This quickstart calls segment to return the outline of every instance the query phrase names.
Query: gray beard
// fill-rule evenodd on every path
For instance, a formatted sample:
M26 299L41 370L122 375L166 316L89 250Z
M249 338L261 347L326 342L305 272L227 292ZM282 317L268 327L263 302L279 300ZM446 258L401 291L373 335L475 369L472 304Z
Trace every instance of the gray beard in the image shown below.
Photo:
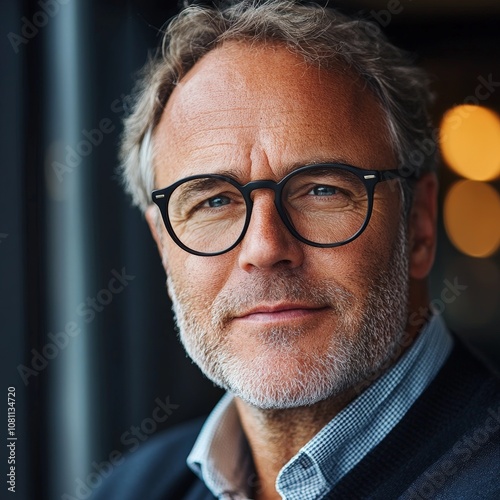
M188 354L210 380L253 406L263 409L284 409L308 406L329 398L334 398L357 386L362 387L364 382L382 371L390 362L391 353L404 335L408 308L408 254L406 228L406 221L403 216L400 221L396 240L386 268L378 271L366 284L367 294L362 302L346 289L337 285L330 279L310 284L295 271L284 271L270 278L255 275L240 288L226 288L209 304L195 285L179 290L174 279L170 275L167 282L181 340ZM283 299L322 306L326 304L336 312L338 320L333 327L326 351L321 354L306 352L294 341L305 333L300 328L282 327L260 332L258 338L266 352L278 352L287 359L286 369L281 365L271 365L257 356L251 361L243 360L231 351L226 328L232 317L260 302L277 302Z

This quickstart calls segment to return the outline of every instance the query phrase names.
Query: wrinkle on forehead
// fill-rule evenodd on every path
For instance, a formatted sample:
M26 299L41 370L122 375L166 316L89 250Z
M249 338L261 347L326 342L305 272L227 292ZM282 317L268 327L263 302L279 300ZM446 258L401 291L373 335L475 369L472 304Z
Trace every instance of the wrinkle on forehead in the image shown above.
M298 161L310 159L314 152L307 152L307 144L314 144L316 156L320 158L327 157L326 150L338 150L339 156L349 159L354 164L361 154L367 167L389 168L387 158L393 156L388 139L384 113L370 89L354 72L341 66L331 69L322 69L309 65L299 56L280 46L249 45L233 42L213 50L203 57L180 82L169 99L155 134L157 152L179 150L187 161L209 161L212 165L220 160L224 164L252 165L252 157L264 157L276 167L287 168L279 163L294 155ZM163 169L169 161L159 157L156 165ZM357 150L356 154L349 154L353 147Z

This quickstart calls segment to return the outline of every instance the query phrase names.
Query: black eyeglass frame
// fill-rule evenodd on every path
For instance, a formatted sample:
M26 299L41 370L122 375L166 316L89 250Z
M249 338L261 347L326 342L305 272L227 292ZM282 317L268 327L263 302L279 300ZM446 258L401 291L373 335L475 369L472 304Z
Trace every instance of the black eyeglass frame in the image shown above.
M216 256L229 252L241 242L245 235L250 222L253 206L253 201L250 196L255 189L269 189L274 191L274 203L282 221L293 236L300 241L313 247L326 248L332 248L344 245L349 243L361 235L368 225L373 210L374 188L378 183L395 179L408 179L398 169L384 170L367 170L350 165L338 163L320 163L307 165L294 170L277 182L270 180L261 180L251 181L244 185L240 184L232 178L218 174L200 174L187 177L179 180L167 187L152 191L152 200L159 208L166 228L170 236L178 246L189 253L199 256ZM300 235L294 228L285 211L282 204L282 197L283 189L289 179L305 171L319 168L330 168L346 170L357 176L364 184L368 197L368 205L365 220L359 230L347 240L334 243L318 243L308 240ZM194 250L186 246L176 235L170 222L168 214L168 204L171 196L175 189L183 183L202 178L214 178L230 183L242 194L246 205L246 218L240 235L236 241L226 249L217 252L207 253Z

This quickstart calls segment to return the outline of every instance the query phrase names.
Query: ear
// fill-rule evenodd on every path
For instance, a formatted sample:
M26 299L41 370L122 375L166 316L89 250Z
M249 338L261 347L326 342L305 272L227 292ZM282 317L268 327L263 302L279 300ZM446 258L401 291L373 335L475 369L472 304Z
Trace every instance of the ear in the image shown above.
M438 182L435 173L429 173L423 175L417 182L414 188L413 202L410 213L409 222L409 254L410 258L409 265L410 277L417 280L424 279L429 273L434 262L436 248L437 232L437 202Z
M146 210L145 215L149 228L157 246L164 269L168 275L166 253L163 242L164 241L163 226L161 222L161 216L159 215L158 208L154 205L150 205Z

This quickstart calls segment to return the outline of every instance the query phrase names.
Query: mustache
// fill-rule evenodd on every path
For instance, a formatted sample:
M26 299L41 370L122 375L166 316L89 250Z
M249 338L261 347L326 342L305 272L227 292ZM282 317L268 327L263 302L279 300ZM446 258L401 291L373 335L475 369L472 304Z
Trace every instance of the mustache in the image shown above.
M356 297L344 287L334 282L331 278L323 280L317 280L313 282L297 275L287 275L282 274L269 277L259 275L251 276L243 283L232 286L225 287L214 300L210 307L214 326L223 327L231 320L247 311L263 304L274 304L286 302L305 304L312 307L329 307L339 314L345 314L353 309Z

